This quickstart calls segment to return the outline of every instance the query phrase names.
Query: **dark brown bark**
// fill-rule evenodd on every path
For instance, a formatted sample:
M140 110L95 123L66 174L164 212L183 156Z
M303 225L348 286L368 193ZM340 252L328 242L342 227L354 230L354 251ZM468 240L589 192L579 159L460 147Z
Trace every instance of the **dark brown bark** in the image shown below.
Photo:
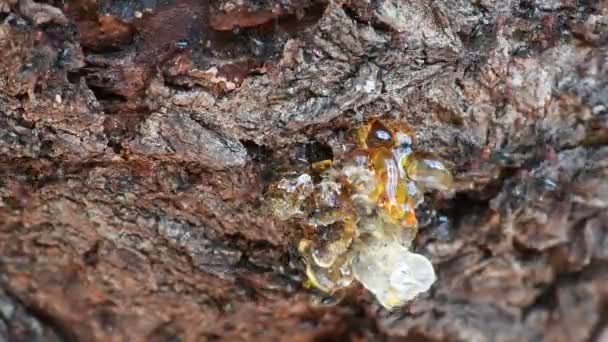
M606 1L538 0L534 1L404 0L345 1L301 0L215 0L88 0L66 1L0 0L0 341L177 341L222 340L608 341L608 5ZM422 226L415 248L433 261L440 277L431 291L400 310L387 312L358 286L332 297L302 287L303 267L294 247L302 233L297 224L275 220L265 207L264 190L287 171L302 171L321 156L340 156L350 129L369 116L379 116L403 119L416 129L418 149L436 153L447 161L457 178L457 191L453 199L430 194L418 214Z

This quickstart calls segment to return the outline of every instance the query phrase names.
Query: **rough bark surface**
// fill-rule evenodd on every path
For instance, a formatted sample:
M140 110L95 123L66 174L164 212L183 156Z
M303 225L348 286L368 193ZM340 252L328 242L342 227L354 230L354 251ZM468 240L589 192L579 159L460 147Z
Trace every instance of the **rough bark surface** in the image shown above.
M66 1L0 0L0 341L200 341L209 340L308 341L312 340L497 341L608 341L608 2L604 0L240 0L82 0ZM439 279L431 291L401 310L384 311L360 286L330 298L302 286L303 267L294 247L301 233L299 226L275 220L265 208L264 190L285 172L302 170L321 157L341 155L350 129L367 116L398 117L415 127L418 149L434 152L448 161L458 180L454 198L429 195L419 213L422 226L415 248L434 262Z

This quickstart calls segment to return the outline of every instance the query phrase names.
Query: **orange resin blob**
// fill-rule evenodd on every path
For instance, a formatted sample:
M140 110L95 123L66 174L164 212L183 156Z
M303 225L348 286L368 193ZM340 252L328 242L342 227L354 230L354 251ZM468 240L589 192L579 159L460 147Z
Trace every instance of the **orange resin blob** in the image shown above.
M377 201L379 207L383 209L385 215L395 222L399 222L405 227L415 228L417 224L414 210L417 204L416 198L410 198L410 191L415 185L408 177L406 171L412 161L412 153L411 146L413 141L411 131L403 125L396 125L392 127L384 124L377 120L371 120L369 123L360 127L358 133L360 148L367 149L370 162L368 166L373 170L376 178L377 186L369 196ZM365 136L365 141L360 137Z

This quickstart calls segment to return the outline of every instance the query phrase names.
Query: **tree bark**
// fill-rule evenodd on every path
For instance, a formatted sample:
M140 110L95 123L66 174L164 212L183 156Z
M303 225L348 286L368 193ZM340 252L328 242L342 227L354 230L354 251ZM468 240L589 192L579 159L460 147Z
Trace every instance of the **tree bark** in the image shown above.
M608 1L392 0L213 0L84 0L66 1L0 0L0 341L134 341L275 340L540 341L608 341ZM414 247L436 266L439 279L430 291L400 310L386 311L359 285L331 297L303 286L304 269L295 247L302 233L297 223L277 221L266 208L265 188L288 172L301 172L317 159L342 156L352 128L371 116L400 119L415 128L417 149L434 153L447 161L456 178L456 194L450 198L431 193L417 212L421 228Z

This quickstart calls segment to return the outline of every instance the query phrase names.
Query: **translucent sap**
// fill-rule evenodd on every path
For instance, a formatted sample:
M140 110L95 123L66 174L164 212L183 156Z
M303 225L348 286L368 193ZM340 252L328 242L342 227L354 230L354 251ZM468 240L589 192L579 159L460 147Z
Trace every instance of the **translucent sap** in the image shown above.
M350 285L355 279L370 291L384 307L389 309L400 306L429 289L436 279L432 263L423 256L409 251L417 230L415 209L423 200L423 193L430 190L449 191L452 187L452 175L442 162L429 154L417 153L412 150L413 138L412 131L402 124L387 123L374 119L356 130L357 147L341 160L327 160L313 164L312 170L319 173L320 181L314 185L311 176L306 173L292 179L282 179L272 187L270 203L273 213L279 218L284 220L296 217L303 219L311 232L299 244L299 250L306 264L309 283L326 292L331 293Z

